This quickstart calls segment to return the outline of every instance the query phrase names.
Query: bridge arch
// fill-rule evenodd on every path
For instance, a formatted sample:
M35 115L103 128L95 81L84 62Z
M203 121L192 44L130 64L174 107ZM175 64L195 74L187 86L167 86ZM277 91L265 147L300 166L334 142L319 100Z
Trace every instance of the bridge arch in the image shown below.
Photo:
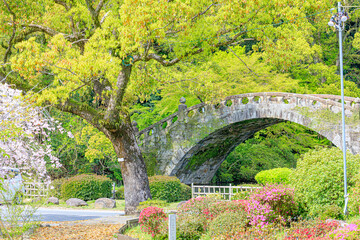
M178 112L139 132L138 139L146 161L151 163L157 174L176 175L183 183L199 183L204 184L210 182L216 171L228 155L235 147L249 138L256 132L272 125L285 121L291 121L307 127L317 132L327 138L336 146L341 148L341 128L340 119L341 109L340 96L332 95L309 95L286 93L247 93L228 97L223 101L215 105L200 104L187 108L184 98L181 102ZM357 120L359 115L360 99L346 97L347 133L346 139L348 148L354 155L360 152L360 125Z

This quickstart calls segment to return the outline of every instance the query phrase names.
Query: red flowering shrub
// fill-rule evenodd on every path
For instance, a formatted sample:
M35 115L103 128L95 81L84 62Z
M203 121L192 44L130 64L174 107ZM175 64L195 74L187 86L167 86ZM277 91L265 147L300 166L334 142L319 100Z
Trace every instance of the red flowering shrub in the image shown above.
M163 234L166 230L167 226L166 225L167 216L164 212L163 209L156 207L152 206L142 210L139 217L139 223L143 231L148 233L152 235L152 237Z
M320 221L301 221L297 223L293 223L291 227L287 232L285 239L287 240L308 239L328 239L324 236L328 233L338 228L339 224L338 223L334 221L330 222Z

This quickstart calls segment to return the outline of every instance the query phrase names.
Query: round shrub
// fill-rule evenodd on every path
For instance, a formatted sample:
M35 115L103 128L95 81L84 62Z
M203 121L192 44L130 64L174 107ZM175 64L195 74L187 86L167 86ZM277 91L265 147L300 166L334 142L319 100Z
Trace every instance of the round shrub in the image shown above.
M163 200L169 202L173 202L186 200L190 198L191 194L191 188L183 185L185 185L186 184L182 184L179 179L173 176L163 176L157 175L155 176L149 177L149 183L151 194L153 199Z
M297 201L299 202L307 213L313 216L318 216L321 212L321 207L328 205L336 205L343 209L344 205L344 186L343 155L342 151L337 148L312 150L303 155L297 162L297 167L290 176L290 182L295 188L295 193ZM347 170L348 184L350 187L354 186L355 176L357 174L360 167L360 156L357 155L347 154Z
M121 186L117 188L115 192L115 198L118 199L125 199L124 190L124 186Z
M156 207L152 206L142 210L139 217L139 223L141 227L142 230L152 235L152 237L153 237L166 234L166 223L167 217L163 209Z
M208 232L211 237L216 237L220 235L227 234L232 234L238 231L244 230L248 225L249 223L246 212L244 211L238 211L236 212L225 212L216 217L211 223L210 223Z
M288 184L289 182L289 177L292 172L292 170L288 168L274 168L276 169L272 169L259 172L255 177L255 180L260 184L264 184L262 185L269 184Z
M112 195L112 183L110 179L106 177L92 174L81 174L68 179L62 184L61 189L61 194L62 198L66 200L70 198L77 198L81 199L85 201L91 200L95 200L99 198L110 198Z

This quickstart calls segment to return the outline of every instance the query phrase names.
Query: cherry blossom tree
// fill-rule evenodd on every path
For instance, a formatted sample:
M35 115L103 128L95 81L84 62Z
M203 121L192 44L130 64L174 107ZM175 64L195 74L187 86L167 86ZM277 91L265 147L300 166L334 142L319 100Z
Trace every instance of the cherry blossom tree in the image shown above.
M0 84L0 167L14 167L18 168L26 175L32 178L36 178L45 181L49 180L47 173L47 165L57 168L61 166L58 159L51 154L52 150L50 145L48 144L50 132L55 130L64 131L59 123L43 116L42 109L31 105L29 100L21 95L21 91L13 89L7 84Z

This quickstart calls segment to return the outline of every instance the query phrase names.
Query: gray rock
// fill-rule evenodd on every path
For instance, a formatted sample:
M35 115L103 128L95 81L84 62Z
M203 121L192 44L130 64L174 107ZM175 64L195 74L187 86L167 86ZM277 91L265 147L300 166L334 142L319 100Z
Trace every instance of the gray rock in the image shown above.
M132 237L120 234L121 235L116 236L118 237L114 239L118 240L138 240L138 238L132 238Z
M47 203L52 203L56 205L60 204L59 203L59 199L56 197L49 197L46 203L49 204Z
M116 206L116 201L112 199L106 198L100 198L96 200L94 205L96 209L97 208L115 208Z
M187 201L180 201L182 202L178 203L177 208L178 209L182 207Z
M66 203L69 206L73 206L77 207L82 206L88 206L88 204L84 201L80 199L76 198L71 198L67 200Z

